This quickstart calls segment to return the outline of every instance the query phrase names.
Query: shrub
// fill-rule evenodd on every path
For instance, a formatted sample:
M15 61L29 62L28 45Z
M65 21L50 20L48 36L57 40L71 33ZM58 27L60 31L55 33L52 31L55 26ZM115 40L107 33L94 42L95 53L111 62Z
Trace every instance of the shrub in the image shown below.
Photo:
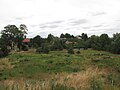
M36 49L36 51L37 53L41 53L42 52L42 48L40 47Z
M75 52L78 54L80 54L80 51Z
M71 48L69 49L68 50L69 55L70 54L74 54L74 50Z
M0 58L4 56L3 50L2 52L0 49Z
M28 51L28 46L26 45L22 45L22 50L24 51Z
M36 52L41 53L49 54L47 53L49 53L49 49L45 44L44 46L37 48Z
M6 48L8 47L2 47L0 51L0 57L2 57L7 56L10 51Z

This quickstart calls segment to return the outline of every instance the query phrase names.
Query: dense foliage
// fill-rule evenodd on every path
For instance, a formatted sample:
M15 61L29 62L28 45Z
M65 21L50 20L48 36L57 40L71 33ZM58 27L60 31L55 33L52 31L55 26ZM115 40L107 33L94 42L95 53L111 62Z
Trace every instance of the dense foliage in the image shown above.
M1 31L0 46L0 57L2 57L8 55L8 54L10 51L15 49L15 45L16 46L20 49L19 50L22 48L26 49L24 48L26 47L22 47L22 41L25 37L26 38L27 31L26 33L27 29L26 25L22 24L18 27L15 25L8 25L3 28L5 29Z
M81 35L75 36L68 34L70 33L63 34L63 33L59 36L61 37L57 37L51 34L49 34L47 38L42 38L42 37L38 35L30 39L31 43L30 41L29 47L30 46L37 49L37 52L47 53L50 51L48 50L53 51L67 49L68 51L72 49L86 49L90 48L96 50L108 51L116 54L120 54L120 33L117 33L113 35L114 36L110 38L107 34L102 34L99 36L93 35L89 37L88 36L86 33L82 33ZM12 49L14 49L14 47L16 44L18 48L24 50L25 52L29 48L24 45L22 45L22 40L27 37L26 36L27 32L26 33L27 28L26 25L22 24L18 27L14 25L7 25L7 26L3 28L5 29L1 31L0 45L1 51L0 51L2 56L2 54L8 52L7 50L8 46ZM5 49L6 47L6 50L3 50ZM4 49L2 49L3 47Z
M96 50L108 51L116 54L120 54L120 34L118 33L114 34L113 37L110 38L107 34L102 34L99 36L93 35L89 37L88 36L87 34L83 33L81 35L75 36L71 35L67 33L65 34L61 34L59 39L59 37L56 37L51 34L49 34L47 38L41 38L40 35L38 39L33 39L37 37L39 36L37 36L32 39L35 45L41 47L41 44L46 43L46 42L50 44L48 45L50 50L52 51L59 50L67 49L69 50L70 48L77 49L86 49L90 48Z

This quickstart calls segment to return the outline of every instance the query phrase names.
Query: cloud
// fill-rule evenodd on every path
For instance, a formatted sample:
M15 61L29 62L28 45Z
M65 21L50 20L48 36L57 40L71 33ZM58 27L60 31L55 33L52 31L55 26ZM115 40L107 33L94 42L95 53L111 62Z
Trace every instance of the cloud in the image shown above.
M84 29L90 29L92 27L81 27Z
M88 22L88 20L84 19L80 19L78 20L74 20L68 23L73 26L76 25L84 24Z
M30 27L34 27L33 28L38 26L40 25L30 25Z
M55 21L53 22L49 22L46 24L59 24L65 21Z
M60 20L62 21L57 21L49 22L41 24L36 24L30 25L30 27L34 27L45 28L43 29L48 28L55 28L59 27L59 24L61 24L65 21ZM18 19L19 19L19 18L18 17Z
M23 20L25 18L21 17L17 17L19 18L15 18L15 20Z
M99 28L97 27L102 27L104 25L96 25L92 27Z
M56 25L43 25L45 26L40 26L40 28L44 29L49 28L53 29L54 28L58 28L60 26Z
M45 29L43 28L48 28L48 26L44 25L45 26L40 26L40 28Z
M57 25L53 25L49 26L49 28L56 28L60 26Z
M118 20L115 20L119 22L120 22L119 18Z
M36 35L39 35L43 37L47 37L47 35L51 33L51 34L59 36L62 33L69 33L75 35L80 35L82 33L87 33L89 36L94 35L102 35L100 34L105 33L110 34L111 37L113 33L120 32L120 28L118 24L118 22L116 26L116 24L113 24L116 23L117 21L113 23L108 23L107 22L101 23L92 23L88 20L90 19L74 19L76 18L72 19L74 18L70 19L62 21L63 20L59 21L48 22L46 23L33 25L31 26L36 28L33 30L37 30L32 33L34 34L30 33L31 34L30 36L32 37Z
M61 27L62 23L64 23L64 21L52 21L54 22L49 22L37 25L32 25L32 27L40 26L38 27L40 28L45 29L49 29L47 28L52 29Z
M19 17L13 18L16 20L23 20L32 18L34 16L26 16L24 17Z
M92 16L94 16L105 15L107 13L105 12L92 12L92 14L91 12Z

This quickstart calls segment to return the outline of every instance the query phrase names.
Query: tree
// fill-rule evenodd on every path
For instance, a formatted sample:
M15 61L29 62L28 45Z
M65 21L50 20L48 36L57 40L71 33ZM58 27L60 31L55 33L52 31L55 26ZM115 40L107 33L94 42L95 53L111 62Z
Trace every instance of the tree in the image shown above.
M81 49L79 48L84 48L85 46L85 41L81 39L77 42L76 47L76 48Z
M117 34L113 34L113 40L114 40L120 36L120 33L115 33Z
M116 54L120 54L120 34L117 33L116 35L115 33L113 37L114 39L111 44L111 52Z
M27 30L26 32L27 28L26 25L22 24L21 24L19 28L15 25L7 25L7 26L3 28L5 29L1 31L1 38L3 42L4 45L12 47L10 48L13 49L14 49L14 45L18 45L19 50L23 39L26 38Z
M54 38L55 37L51 34L49 34L47 38L47 41L52 44L53 44Z
M55 40L53 45L51 47L52 50L63 50L64 45L62 41L63 40L61 40L57 38L55 39L57 40Z
M91 48L96 50L100 50L100 43L99 36L92 35L89 39L89 43Z
M40 46L42 47L39 47L36 51L36 52L41 53L48 54L49 52L49 44L47 43L45 43Z
M3 41L0 37L0 58L8 55L9 51L7 48L5 41Z
M27 34L27 32L28 30L26 25L25 24L21 24L20 27L20 31L21 29L22 33Z
M101 50L108 50L108 46L109 46L111 42L109 36L106 34L101 34L100 39L100 46Z
M85 42L88 38L87 34L83 33L81 35L81 40L82 38Z
M42 41L42 40L41 36L38 35L36 36L32 39L32 43L34 47L41 47Z
M71 35L68 33L67 32L64 36L66 37L64 38L71 38Z
M60 36L60 38L65 38L64 34L62 33Z

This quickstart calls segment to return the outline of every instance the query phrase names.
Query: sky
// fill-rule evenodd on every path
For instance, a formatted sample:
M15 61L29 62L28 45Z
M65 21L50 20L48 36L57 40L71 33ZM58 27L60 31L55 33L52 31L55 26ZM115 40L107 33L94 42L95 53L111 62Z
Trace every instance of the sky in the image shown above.
M0 0L0 30L3 30L5 26L10 25L8 24L13 25L13 24L19 26L20 24L24 24L27 26L28 30L28 35L27 35L29 38L34 36L39 35L43 37L47 37L47 35L51 33L52 34L56 36L60 36L61 33L69 33L75 35L81 35L81 33L86 33L90 36L94 34L97 35L99 35L103 33L107 33L110 37L111 36L115 33L120 32L120 0Z

